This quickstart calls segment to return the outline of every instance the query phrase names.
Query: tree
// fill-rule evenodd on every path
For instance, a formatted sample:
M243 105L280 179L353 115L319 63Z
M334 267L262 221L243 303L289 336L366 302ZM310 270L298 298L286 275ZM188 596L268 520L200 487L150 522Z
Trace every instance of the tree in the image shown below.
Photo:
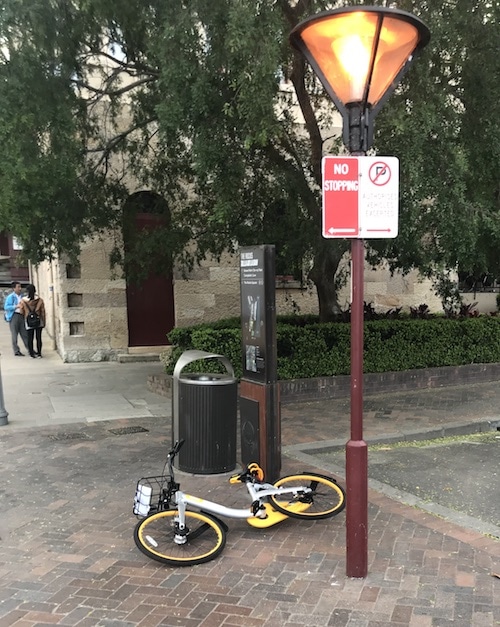
M286 224L287 243L280 251L285 263L301 257L310 261L309 277L316 284L321 319L327 320L335 313L339 262L350 247L347 240L323 240L320 235L321 156L339 146L330 136L334 109L302 57L291 49L287 35L300 20L323 9L345 4L308 0L132 0L3 0L0 16L0 228L11 230L23 241L26 253L34 262L61 252L77 253L82 237L122 226L122 205L131 191L150 189L164 199L165 225L136 246L143 260L153 258L144 251L162 242L169 255L154 255L154 264L170 264L172 256L189 266L210 252L216 255L240 245L272 242ZM496 118L498 81L486 80L498 74L498 0L407 0L398 4L426 19L433 34L432 43L376 120L376 149L382 154L396 154L402 161L401 235L394 241L372 241L372 259L388 258L392 268L420 268L429 276L457 266L480 269L492 263L491 251L498 245L498 150ZM270 213L279 207L280 229L273 231ZM118 248L113 262L124 262ZM185 245L195 238L196 251Z
M432 41L424 56L411 71L411 77L391 99L377 121L377 149L382 153L399 155L401 159L401 233L395 241L378 242L379 258L387 258L393 268L409 269L415 267L428 276L446 279L448 270L459 270L476 277L488 271L500 276L498 249L500 242L499 202L500 160L500 126L496 120L500 112L500 61L498 57L500 4L497 0L436 0L423 3L410 1L400 3L402 8L411 11L421 10L421 15L431 28Z

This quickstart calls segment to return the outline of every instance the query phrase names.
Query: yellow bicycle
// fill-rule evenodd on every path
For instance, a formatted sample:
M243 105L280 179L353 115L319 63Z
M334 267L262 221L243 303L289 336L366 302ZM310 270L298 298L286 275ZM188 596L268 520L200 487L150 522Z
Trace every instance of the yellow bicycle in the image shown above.
M273 484L264 482L263 470L255 463L249 464L242 473L232 475L230 483L245 483L251 503L247 508L233 508L184 493L175 479L173 461L183 444L182 440L177 442L167 456L165 467L169 473L158 476L142 478L137 484L134 506L134 514L141 518L134 529L134 539L139 550L149 557L162 563L177 566L192 566L212 560L220 554L225 545L228 527L219 517L246 519L250 525L260 528L267 528L289 517L312 520L329 518L341 512L345 507L345 492L335 479L311 472L306 472L281 478Z

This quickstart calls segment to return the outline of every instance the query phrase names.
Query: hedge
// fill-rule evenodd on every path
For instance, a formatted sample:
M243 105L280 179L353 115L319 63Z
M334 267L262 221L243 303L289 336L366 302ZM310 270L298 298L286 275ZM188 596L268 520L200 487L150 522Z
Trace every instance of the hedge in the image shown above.
M416 319L367 321L364 325L364 371L368 373L396 371L433 367L500 362L500 317L484 317L457 319L438 318L427 320ZM350 374L350 323L331 323L291 324L289 320L280 319L277 324L278 376L279 380ZM166 366L167 372L172 373L176 361L185 350L197 349L224 355L232 362L237 378L242 375L241 332L239 319L235 318L213 324L207 324L186 328L176 328L168 336L174 348ZM191 370L198 371L207 369L207 359L192 365ZM210 367L211 371L219 369Z

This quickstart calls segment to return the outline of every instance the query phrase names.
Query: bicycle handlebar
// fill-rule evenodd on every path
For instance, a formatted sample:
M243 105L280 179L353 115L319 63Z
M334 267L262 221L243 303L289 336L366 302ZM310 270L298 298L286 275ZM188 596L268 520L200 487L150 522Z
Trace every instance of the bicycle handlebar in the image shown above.
M185 439L181 439L176 441L173 447L167 455L167 458L165 466L168 468L168 472L173 481L174 475L173 460L183 446Z
M179 452L183 445L185 441L184 439L179 439L181 440L176 441L173 447L169 452L168 455L172 461Z

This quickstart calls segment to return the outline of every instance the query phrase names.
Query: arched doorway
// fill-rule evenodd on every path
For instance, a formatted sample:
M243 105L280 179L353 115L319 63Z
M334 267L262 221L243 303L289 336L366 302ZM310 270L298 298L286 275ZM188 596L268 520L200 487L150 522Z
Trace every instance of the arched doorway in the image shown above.
M123 212L123 229L125 260L126 292L129 341L129 347L144 346L159 346L168 344L167 334L174 326L174 303L171 258L168 250L161 246L148 246L147 239L149 234L154 242L154 235L168 227L169 221L169 213L166 201L157 194L147 191L140 191L127 198Z

